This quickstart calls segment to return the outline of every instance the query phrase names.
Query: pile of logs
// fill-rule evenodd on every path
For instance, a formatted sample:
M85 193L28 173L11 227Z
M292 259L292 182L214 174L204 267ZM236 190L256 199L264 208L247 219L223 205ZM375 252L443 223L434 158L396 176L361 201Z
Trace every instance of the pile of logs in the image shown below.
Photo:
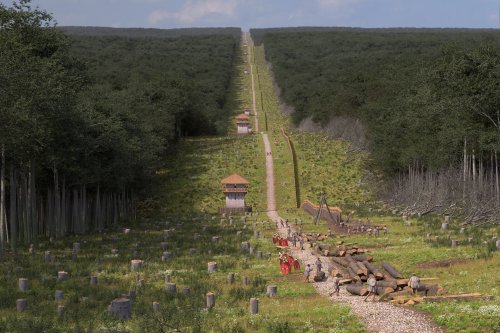
M318 248L324 256L333 257L341 257L362 255L366 258L361 260L370 259L366 261L370 261L374 258L364 255L369 252L367 249L364 249L356 245L345 245L341 240L336 247L318 244Z
M341 282L347 285L346 290L353 295L366 296L368 293L368 286L363 282L366 282L370 274L373 274L377 280L376 290L376 294L380 296L379 300L391 300L403 296L409 296L413 291L407 286L408 282L392 265L386 262L382 262L382 268L377 267L371 263L372 257L365 255L353 255L347 254L343 257L332 257L331 259L336 266L341 268L342 272L332 272L332 274L342 273L344 278ZM444 292L443 288L436 284L433 285L420 283L419 294L432 295L437 295Z

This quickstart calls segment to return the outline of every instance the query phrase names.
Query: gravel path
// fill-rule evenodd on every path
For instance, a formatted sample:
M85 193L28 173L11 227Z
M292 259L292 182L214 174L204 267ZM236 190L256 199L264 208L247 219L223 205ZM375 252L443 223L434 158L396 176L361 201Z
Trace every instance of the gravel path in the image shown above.
M247 45L248 45L247 50L247 63L249 64L250 68L251 79L252 97L252 108L255 115L255 132L258 133L259 131L259 126L258 115L256 105L255 78L254 80L253 64L251 60L251 52L254 52L253 47L253 43L250 38L249 33L244 33L244 39ZM250 42L252 42L252 46L251 48Z
M313 284L318 293L330 298L333 301L347 304L356 315L360 318L367 328L369 332L390 333L433 333L442 331L434 322L434 321L423 313L411 308L399 306L384 302L364 302L364 297L350 295L343 286L341 287L340 296L329 297L329 293L333 290L330 276L327 281ZM274 181L273 161L269 139L267 134L262 133L266 152L266 173L268 217L275 222L281 220L276 208ZM313 268L317 257L311 250L302 250L290 247L290 254L302 262L302 268L309 263ZM320 256L325 271L335 267L327 257ZM287 234L286 229L279 226L278 231L284 238Z

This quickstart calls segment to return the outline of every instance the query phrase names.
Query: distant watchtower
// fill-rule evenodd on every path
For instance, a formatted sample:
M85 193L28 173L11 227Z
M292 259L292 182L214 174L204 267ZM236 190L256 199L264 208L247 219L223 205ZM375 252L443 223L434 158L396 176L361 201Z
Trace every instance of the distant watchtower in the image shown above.
M251 207L247 207L245 203L245 197L248 191L249 181L241 176L237 174L233 174L226 178L221 181L222 185L222 190L225 195L226 199L226 207L221 209L221 212L230 213L243 213L251 211Z
M251 126L249 116L245 114L241 114L236 117L237 131L238 134L249 134L251 131Z

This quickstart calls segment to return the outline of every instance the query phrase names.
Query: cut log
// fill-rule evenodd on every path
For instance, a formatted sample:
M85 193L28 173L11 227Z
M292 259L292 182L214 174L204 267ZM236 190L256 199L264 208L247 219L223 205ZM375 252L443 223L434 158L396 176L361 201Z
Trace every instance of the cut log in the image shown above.
M273 297L277 295L277 286L275 285L270 285L266 287L268 288L267 289L266 296L271 297Z
M210 309L214 307L215 305L215 293L211 292L208 292L206 295L206 300L207 308Z
M259 313L259 299L255 298L250 298L249 307L249 311L251 315L255 315Z
M382 279L384 278L384 274L377 268L372 264L367 261L364 261L363 263L372 274L378 279Z
M332 257L331 259L334 263L339 265L343 267L347 267L349 266L349 262L346 259L338 257Z
M359 254L352 256L353 259L360 262L364 262L366 261L371 262L373 259L373 257L371 256Z
M408 279L396 279L396 283L398 287L404 287L408 285Z
M398 286L397 285L397 284L392 281L386 281L380 280L382 281L377 281L377 286L380 287L384 287L393 288L391 289L396 290Z
M346 290L350 293L354 295L362 296L366 296L368 294L368 290L363 285L359 284L351 284L346 286Z
M376 294L378 295L382 295L392 293L395 291L393 288L387 287L378 287L377 285L376 290Z
M358 274L349 267L347 268L349 275L349 277L354 280L357 281L361 281L361 279Z
M357 266L362 270L363 275L368 276L368 272L369 272L368 268L361 262L357 262Z
M466 294L447 295L439 296L431 296L423 297L424 301L427 302L432 302L451 301L449 300L458 301L470 301L487 300L492 299L492 296L480 294L481 293L468 293Z
M350 263L348 267L349 268L357 275L363 275L364 273L363 269L362 269L355 263Z
M392 266L388 263L384 261L382 265L386 271L394 278L397 279L403 279L403 276Z

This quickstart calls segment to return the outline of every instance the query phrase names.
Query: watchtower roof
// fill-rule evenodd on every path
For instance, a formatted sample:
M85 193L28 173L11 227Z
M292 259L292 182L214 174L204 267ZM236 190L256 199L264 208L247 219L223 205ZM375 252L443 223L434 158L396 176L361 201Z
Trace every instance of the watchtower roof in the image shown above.
M248 185L249 183L249 181L243 177L235 173L227 177L220 182L223 184L231 184L244 185Z

